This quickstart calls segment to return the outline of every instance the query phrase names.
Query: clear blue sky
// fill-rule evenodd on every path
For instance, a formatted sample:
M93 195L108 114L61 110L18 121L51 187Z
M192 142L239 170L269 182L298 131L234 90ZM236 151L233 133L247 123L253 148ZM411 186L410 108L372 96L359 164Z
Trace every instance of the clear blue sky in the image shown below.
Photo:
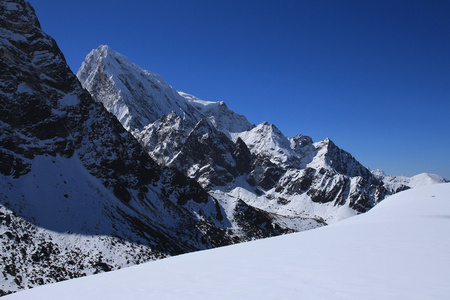
M194 95L204 100L225 101L231 109L246 116L254 124L266 121L273 123L287 136L299 134L309 135L316 141L329 137L339 146L348 151L366 166L372 169L380 168L389 174L410 176L423 172L435 173L450 179L450 0L399 1L393 0L354 1L316 0L300 1L181 1L165 0L91 1L32 0L43 29L55 38L73 71L77 71L87 53L101 44L106 44L146 69L159 74L175 88Z

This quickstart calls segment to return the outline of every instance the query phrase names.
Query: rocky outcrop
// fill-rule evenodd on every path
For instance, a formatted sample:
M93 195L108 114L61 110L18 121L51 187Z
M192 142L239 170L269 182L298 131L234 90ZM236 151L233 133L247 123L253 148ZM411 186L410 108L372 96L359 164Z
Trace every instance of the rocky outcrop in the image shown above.
M236 144L227 138L223 133L219 131L207 120L201 119L192 130L189 134L178 154L171 164L173 166L182 171L190 177L196 179L203 187L208 188L212 186L224 186L231 182L238 176L248 170L251 159L251 155L243 142Z

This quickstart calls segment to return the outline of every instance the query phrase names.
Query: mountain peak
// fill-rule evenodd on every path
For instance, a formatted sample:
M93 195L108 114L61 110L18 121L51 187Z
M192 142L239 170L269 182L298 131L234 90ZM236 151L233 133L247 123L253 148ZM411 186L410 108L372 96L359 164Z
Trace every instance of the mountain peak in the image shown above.
M86 75L86 69L92 71L100 67L105 68L106 66L108 70L112 70L129 69L133 65L127 57L117 52L107 45L100 45L96 49L92 49L86 57L79 70L77 76L80 74L80 76Z
M94 97L96 101L101 102L109 112L113 113L127 130L132 130L137 129L140 131L147 125L156 121L163 115L169 115L173 110L179 116L185 118L192 118L192 114L186 106L185 101L177 92L158 75L145 70L134 64L125 56L115 51L110 47L106 45L100 45L97 49L93 49L86 57L79 70L77 76L82 84Z
M90 54L96 54L100 57L104 58L109 56L110 57L119 57L129 61L129 59L125 56L117 52L107 45L100 45L95 49L91 50Z
M371 173L378 178L385 176L387 176L387 175L383 170L379 169L374 169L376 170L372 170Z
M332 140L328 137L324 139L323 142L328 145L332 145L331 146L335 145Z
M156 121L163 115L168 115L173 111L193 127L201 119L210 117L215 127L226 134L233 132L248 130L253 127L244 116L239 115L228 109L224 102L203 101L191 95L177 91L158 75L142 68L133 63L125 56L115 51L107 45L101 45L89 53L79 70L77 76L82 84L98 102L102 103L109 112L113 113L127 130L135 130L142 131L144 127Z
M280 130L279 130L275 124L265 121L256 126L257 129L258 127L258 130L274 132L275 133L283 135Z
M270 157L270 160L277 164L280 163L286 163L294 154L290 146L290 142L275 125L265 121L249 131L242 132L236 135L235 138L240 137L247 145L252 153L256 155L260 155Z
M106 45L99 45L99 47L97 49L98 51L103 52L108 52L108 51L116 53L110 46Z
M211 133L216 131L215 127L210 123L212 122L205 118L202 118L195 126L193 130L192 131L197 133L197 135L199 131L201 131L205 133Z

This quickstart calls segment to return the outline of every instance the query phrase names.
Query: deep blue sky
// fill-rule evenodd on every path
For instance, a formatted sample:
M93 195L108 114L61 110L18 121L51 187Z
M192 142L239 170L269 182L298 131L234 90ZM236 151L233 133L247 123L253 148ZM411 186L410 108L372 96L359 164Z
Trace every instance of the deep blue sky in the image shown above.
M316 141L329 137L339 146L348 151L366 166L372 169L380 168L389 174L410 176L423 172L437 173L450 180L450 1L425 0L421 1L410 0L338 1L333 0L285 1L181 1L165 0L91 1L32 0L43 29L55 38L73 71L77 71L87 53L101 44L106 44L146 69L159 74L175 88L194 95L204 100L225 101L231 109L246 116L250 122L257 124L266 121L273 123L287 136L299 134L309 135Z

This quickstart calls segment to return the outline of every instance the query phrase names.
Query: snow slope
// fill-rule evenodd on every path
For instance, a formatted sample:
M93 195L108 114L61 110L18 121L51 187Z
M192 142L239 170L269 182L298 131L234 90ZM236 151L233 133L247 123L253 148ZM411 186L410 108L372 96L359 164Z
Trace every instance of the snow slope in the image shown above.
M120 270L44 286L7 296L6 299L150 299L344 299L448 299L450 292L450 238L450 183L425 186L402 192L389 197L368 212L319 229L183 255Z

